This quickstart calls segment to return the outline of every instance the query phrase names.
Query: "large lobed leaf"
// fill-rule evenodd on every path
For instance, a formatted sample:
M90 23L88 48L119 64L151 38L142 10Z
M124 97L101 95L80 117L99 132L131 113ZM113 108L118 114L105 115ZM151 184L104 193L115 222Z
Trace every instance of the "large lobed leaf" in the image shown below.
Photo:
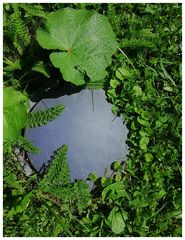
M106 75L106 68L111 62L111 57L118 47L115 36L109 23L106 17L93 11L83 10L78 10L67 8L59 10L49 15L45 24L44 28L39 28L37 31L37 39L39 43L43 48L56 50L60 50L60 52L55 52L50 54L50 58L52 63L55 67L59 68L65 80L77 85L85 84L84 75L87 74L91 81L99 81L104 79Z
M21 129L24 128L26 122L27 116L28 98L21 93L22 92L17 91L12 87L5 87L3 93L4 91L3 98L3 140L4 142L8 142L10 144L15 142L18 138L21 132Z

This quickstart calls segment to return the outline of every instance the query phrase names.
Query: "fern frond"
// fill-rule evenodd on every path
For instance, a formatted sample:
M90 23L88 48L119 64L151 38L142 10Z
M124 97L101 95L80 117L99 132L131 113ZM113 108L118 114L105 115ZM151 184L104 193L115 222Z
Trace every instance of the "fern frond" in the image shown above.
M18 181L16 175L6 167L4 167L3 173L3 177L4 189L6 186L9 187L16 189L22 193L23 191L23 187L21 183L21 181Z
M46 110L41 111L33 112L28 113L27 123L26 124L26 128L31 128L44 125L51 121L53 121L56 117L60 116L64 109L64 106L61 104L58 105L50 108Z
M36 63L32 68L32 70L43 74L45 77L49 78L50 76L49 71L47 67L44 63L43 61L40 61Z
M21 68L20 59L11 60L6 58L4 58L3 64L7 65L3 67L4 72L5 71L8 71L21 70Z
M39 184L39 190L50 194L57 197L62 197L63 193L64 195L63 191L65 191L65 187L64 189L62 188L70 183L70 172L69 167L67 162L67 158L66 156L68 147L66 146L68 145L64 145L55 152L53 159L49 167L47 172L42 179Z
M12 29L14 32L14 45L19 47L21 49L21 53L24 49L24 47L26 47L30 42L30 38L27 27L22 18L21 15L20 9L18 4L12 4L14 12L11 16Z
M36 5L24 3L25 4L21 4L20 7L24 9L27 15L32 16L40 17L43 18L47 18L47 15L50 13L48 13L44 11L43 12L43 7L40 5Z
M23 137L21 135L18 139L17 143L19 147L23 149L27 152L31 153L35 153L35 154L39 153L39 149L36 147L30 142L26 139Z
M72 190L74 195L75 203L74 203L76 206L80 214L82 211L82 210L88 206L88 202L90 198L89 187L87 183L83 180L80 179L75 182L74 183L73 189Z

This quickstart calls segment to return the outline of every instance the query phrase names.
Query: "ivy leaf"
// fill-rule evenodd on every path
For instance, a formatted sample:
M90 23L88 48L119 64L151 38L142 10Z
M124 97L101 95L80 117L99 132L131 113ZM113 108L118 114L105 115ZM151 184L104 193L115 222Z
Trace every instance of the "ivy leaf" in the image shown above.
M21 134L21 129L24 128L27 118L27 116L28 98L21 93L22 92L17 91L12 87L6 87L8 88L4 88L3 101L3 134L3 140L4 142L8 142L10 144L15 142L20 134Z
M91 81L99 81L104 79L106 75L106 68L111 62L111 57L118 47L115 36L109 23L106 17L93 11L83 10L78 10L66 8L50 14L48 17L44 28L39 28L37 31L37 39L39 43L43 48L56 50L60 50L60 52L55 52L50 55L51 61L55 67L59 68L63 76L64 80L71 82L76 85L80 85L85 84L84 76L87 74Z

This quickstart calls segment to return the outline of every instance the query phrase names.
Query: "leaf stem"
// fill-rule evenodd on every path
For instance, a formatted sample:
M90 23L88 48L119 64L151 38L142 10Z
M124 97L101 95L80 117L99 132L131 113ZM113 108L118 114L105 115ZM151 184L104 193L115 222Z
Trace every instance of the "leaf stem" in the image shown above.
M128 57L122 50L123 49L119 48L118 49L128 61L135 70L136 70L136 69L131 61Z

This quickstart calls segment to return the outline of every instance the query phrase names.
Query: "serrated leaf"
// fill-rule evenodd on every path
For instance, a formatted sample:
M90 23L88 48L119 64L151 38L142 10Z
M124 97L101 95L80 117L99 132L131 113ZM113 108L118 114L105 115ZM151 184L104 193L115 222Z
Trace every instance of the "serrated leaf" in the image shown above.
M112 209L108 217L108 220L110 223L111 228L114 233L119 234L123 232L125 228L125 223L124 218L127 219L127 213L124 211L123 213L125 214L123 214L119 211L117 207L116 207Z
M8 88L4 88L3 101L3 141L6 142L12 143L16 141L21 132L21 130L25 125L27 117L28 98L21 93L22 92L17 91L12 87L6 87Z
M50 49L61 50L61 52L55 52L50 55L51 61L55 67L59 68L63 76L64 80L71 82L76 85L80 85L85 84L84 75L87 74L91 81L99 81L104 79L106 75L106 68L111 62L111 57L118 47L115 36L109 23L106 17L93 11L83 10L78 10L67 8L51 13L48 17L44 28L39 28L37 31L37 39L39 43L43 48Z

